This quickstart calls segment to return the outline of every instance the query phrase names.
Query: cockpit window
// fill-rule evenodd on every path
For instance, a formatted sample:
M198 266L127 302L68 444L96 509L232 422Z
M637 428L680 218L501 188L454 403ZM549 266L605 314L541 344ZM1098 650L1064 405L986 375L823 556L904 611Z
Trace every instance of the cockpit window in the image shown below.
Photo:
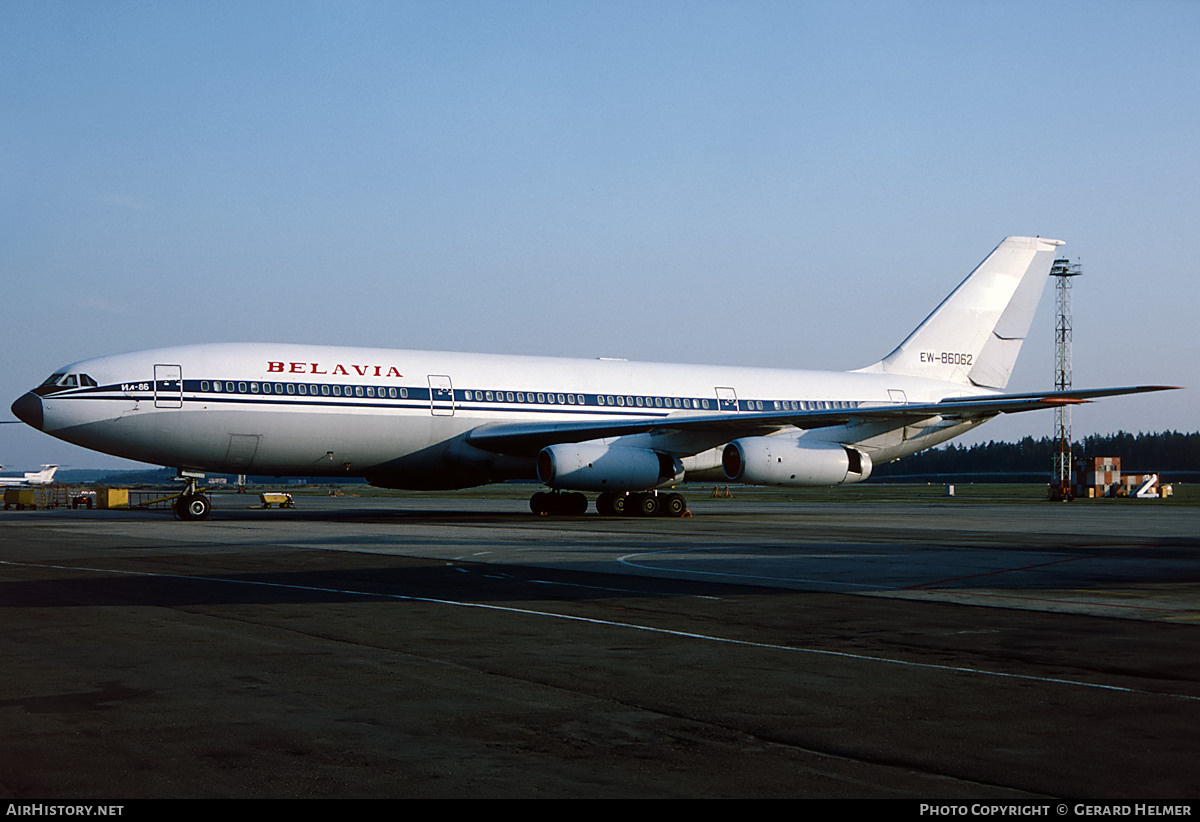
M53 387L62 388L91 387L98 387L98 382L88 374L69 374L60 372L53 374L44 381L40 387L46 389Z

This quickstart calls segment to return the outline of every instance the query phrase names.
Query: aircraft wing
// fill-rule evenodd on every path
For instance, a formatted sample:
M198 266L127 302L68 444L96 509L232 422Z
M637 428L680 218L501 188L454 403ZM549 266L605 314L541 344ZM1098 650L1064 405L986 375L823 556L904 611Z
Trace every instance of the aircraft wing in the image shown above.
M851 408L805 411L734 412L648 417L614 421L584 421L499 423L480 426L467 434L467 443L484 450L514 455L534 455L544 447L558 443L577 442L647 433L682 434L694 442L693 454L743 436L764 436L787 428L811 429L867 422L890 422L902 426L935 417L952 420L966 420L992 417L1002 413L1013 413L1088 402L1095 398L1175 389L1175 386L1135 386L1113 388L947 398L935 403L913 404L888 404Z

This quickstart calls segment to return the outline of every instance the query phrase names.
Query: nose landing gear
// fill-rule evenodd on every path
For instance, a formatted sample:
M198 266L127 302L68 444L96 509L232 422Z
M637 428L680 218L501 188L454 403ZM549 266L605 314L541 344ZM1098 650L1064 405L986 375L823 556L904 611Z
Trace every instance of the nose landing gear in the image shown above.
M176 518L185 521L196 521L206 519L211 510L211 503L208 497L199 491L196 477L181 472L181 477L185 478L187 483L185 489L173 503L173 510Z

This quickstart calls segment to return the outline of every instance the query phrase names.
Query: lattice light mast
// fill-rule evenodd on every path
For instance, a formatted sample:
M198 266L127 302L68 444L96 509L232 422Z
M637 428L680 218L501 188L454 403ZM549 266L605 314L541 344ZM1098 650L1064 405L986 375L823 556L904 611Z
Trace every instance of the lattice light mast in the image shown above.
M1069 390L1072 386L1072 353L1073 323L1071 301L1072 279L1082 273L1079 264L1073 264L1067 259L1056 259L1053 264L1050 273L1056 280L1057 306L1056 331L1056 366L1055 389L1061 391ZM1072 495L1071 411L1069 405L1058 405L1054 412L1055 418L1052 493L1054 499L1070 499Z

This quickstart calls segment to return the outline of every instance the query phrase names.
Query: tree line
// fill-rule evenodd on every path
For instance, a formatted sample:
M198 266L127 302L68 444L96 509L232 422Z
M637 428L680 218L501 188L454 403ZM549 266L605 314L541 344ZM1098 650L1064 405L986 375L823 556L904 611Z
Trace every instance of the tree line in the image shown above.
M881 477L932 474L1050 474L1057 441L1050 437L1026 437L1015 443L991 441L968 446L952 443L886 464L875 467L872 476ZM1120 430L1117 434L1087 436L1073 444L1073 458L1119 457L1123 473L1200 472L1200 432L1182 433L1176 431L1131 434Z

